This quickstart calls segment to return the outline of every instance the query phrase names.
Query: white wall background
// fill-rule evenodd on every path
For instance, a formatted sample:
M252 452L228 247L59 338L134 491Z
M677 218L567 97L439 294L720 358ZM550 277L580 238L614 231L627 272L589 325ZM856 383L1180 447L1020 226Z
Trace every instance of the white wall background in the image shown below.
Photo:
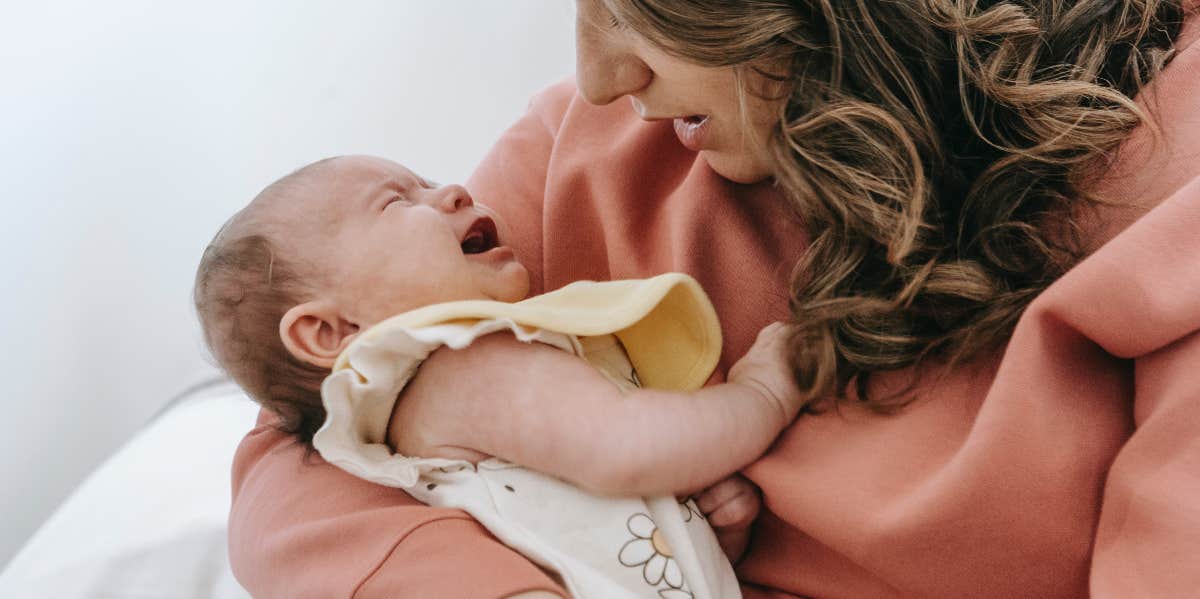
M190 303L190 287L200 252L221 223L270 181L312 160L344 153L372 153L401 161L437 181L461 181L508 123L520 115L530 94L573 71L572 4L569 0L277 0L192 2L136 0L23 2L0 0L0 281L0 515L0 566L6 561L74 486L176 393L213 373L205 360Z

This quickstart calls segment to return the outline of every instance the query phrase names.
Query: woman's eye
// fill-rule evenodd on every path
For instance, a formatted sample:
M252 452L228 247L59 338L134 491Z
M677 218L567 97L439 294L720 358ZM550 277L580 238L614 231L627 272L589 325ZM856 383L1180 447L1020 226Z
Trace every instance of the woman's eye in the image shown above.
M610 27L614 29L620 29L624 27L624 24L613 14L610 18Z
M389 200L385 206L385 209L397 203L405 205L411 205L413 201L403 196L395 196Z

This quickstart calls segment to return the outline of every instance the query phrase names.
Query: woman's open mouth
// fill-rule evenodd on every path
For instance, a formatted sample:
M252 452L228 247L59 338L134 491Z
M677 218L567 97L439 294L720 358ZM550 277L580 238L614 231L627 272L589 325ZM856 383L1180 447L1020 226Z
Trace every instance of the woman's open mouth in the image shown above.
M703 148L709 127L708 126L710 119L708 115L693 115L676 119L673 123L676 134L682 145L690 150L698 152Z

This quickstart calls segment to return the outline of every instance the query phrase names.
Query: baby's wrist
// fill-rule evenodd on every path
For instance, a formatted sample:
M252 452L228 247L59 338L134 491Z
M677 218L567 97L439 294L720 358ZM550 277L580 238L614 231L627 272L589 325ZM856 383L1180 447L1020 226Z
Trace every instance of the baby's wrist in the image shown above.
M741 381L737 383L751 393L770 415L771 420L777 429L782 430L795 416L794 411L789 409L786 400L767 384L757 380L750 379Z

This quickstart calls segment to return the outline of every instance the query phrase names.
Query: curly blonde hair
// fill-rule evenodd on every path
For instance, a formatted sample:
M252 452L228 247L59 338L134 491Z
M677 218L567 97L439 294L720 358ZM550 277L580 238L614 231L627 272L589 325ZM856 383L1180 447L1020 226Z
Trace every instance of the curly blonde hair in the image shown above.
M894 410L912 400L909 389L876 398L867 393L870 374L939 364L945 369L1003 346L1030 300L1085 256L1082 233L1072 216L1079 207L1105 203L1087 191L1087 173L1097 171L1134 127L1148 119L1131 99L1169 60L1185 15L1180 0L741 0L602 0L616 19L675 56L706 66L735 67L742 82L749 73L777 83L787 94L770 147L776 183L806 224L813 242L796 266L789 303L797 331L790 347L796 380L809 400L854 398L873 409Z

